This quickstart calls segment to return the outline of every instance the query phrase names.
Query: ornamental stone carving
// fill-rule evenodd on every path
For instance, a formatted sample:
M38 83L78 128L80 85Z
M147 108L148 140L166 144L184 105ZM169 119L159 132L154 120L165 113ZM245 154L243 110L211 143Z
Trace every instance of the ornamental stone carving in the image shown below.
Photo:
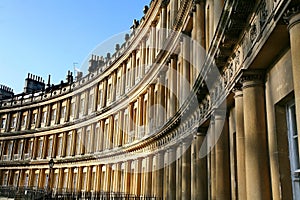
M295 6L297 7L293 7L287 10L283 17L285 21L288 25L288 29L292 29L290 28L292 27L296 24L300 23L300 6Z

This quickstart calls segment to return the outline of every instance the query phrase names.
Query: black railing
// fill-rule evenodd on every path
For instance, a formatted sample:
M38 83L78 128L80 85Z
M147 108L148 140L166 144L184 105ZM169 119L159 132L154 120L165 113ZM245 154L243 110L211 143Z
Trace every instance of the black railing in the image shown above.
M22 187L4 186L0 186L0 197L4 197L18 199L23 199L50 200L60 200L64 199L85 200L110 200L108 199L117 200L157 200L161 199L156 197L142 196L138 196L130 194L121 193L107 192L99 191L101 192L92 192L80 191L82 192L67 190L69 189L57 189L51 190L43 189L32 187Z
M22 187L4 186L0 186L0 197L5 197L17 199L41 199L45 198L47 193L46 190L32 187Z

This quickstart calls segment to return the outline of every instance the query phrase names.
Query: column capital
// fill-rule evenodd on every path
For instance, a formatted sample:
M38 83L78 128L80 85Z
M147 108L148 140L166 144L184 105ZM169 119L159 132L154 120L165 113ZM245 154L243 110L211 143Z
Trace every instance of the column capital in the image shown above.
M158 77L161 81L161 79L165 79L166 75L166 73L168 69L165 65L164 67L162 67L158 74L159 77Z
M244 71L242 76L240 80L240 81L242 84L242 89L243 89L256 86L259 85L263 85L265 76L265 72L262 70L252 70L248 71Z
M292 7L287 10L284 15L284 19L288 24L288 28L289 30L295 25L299 23L300 23L300 6L294 6L296 7Z
M204 3L206 1L204 0L194 0L194 3L197 4Z
M174 152L174 150L175 149L169 148L166 150L167 151L165 152L169 154L170 152Z
M171 60L177 60L178 56L177 54L172 54L170 57Z
M181 33L180 40L180 42L184 42L182 41L187 38L187 39L191 39L189 38L190 36L190 32L189 32L185 30L184 29Z
M161 8L166 8L169 3L170 0L162 0L161 4Z
M150 26L153 28L156 28L156 26L158 22L159 21L156 20L152 21Z
M216 120L226 118L226 112L227 110L223 108L213 108L212 111L212 115L214 118L212 119Z
M193 5L190 12L190 16L193 17L194 13L198 10L197 9L195 1L194 0Z
M235 86L232 91L233 91L234 95L235 94L234 98L238 98L243 96L242 87L243 86Z
M209 127L200 127L200 125L197 129L197 133L196 136L206 136L208 128Z

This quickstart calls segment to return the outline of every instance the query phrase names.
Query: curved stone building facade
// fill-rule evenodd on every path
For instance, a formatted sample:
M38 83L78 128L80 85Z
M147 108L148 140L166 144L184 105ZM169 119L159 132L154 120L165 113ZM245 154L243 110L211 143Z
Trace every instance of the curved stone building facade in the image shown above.
M300 199L299 137L300 119L300 2L295 0L262 0L258 1L238 0L152 0L149 6L145 7L143 19L135 22L123 45L116 45L116 53L105 58L92 55L88 74L84 76L79 73L75 79L69 72L66 82L56 85L45 84L40 77L28 76L23 94L13 95L11 88L1 86L0 115L0 182L3 190L8 187L45 188L57 193L74 192L96 196L101 193L124 194L140 197L156 197L160 199Z

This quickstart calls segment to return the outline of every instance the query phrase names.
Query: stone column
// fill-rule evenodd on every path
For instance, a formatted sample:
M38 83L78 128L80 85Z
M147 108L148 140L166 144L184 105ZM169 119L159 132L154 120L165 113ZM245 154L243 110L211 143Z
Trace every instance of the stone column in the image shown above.
M137 160L136 158L135 169L135 187L136 185L135 190L135 195L140 196L141 192L141 181L142 165L142 158L138 158Z
M170 16L171 28L174 24L177 16L178 10L178 0L174 0L172 1L171 2L171 11Z
M138 66L136 66L136 53L135 49L132 53L131 58L131 70L132 68L131 73L132 73L131 76L131 85L130 85L131 87L135 85L135 81L137 77L136 76L136 71L138 70Z
M109 128L108 132L109 130L108 141L107 139L109 149L112 149L113 148L114 140L113 142L114 138L114 131L113 133L114 129L114 116L110 116L109 119L109 126L108 130Z
M61 157L65 157L67 152L66 153L67 147L67 132L65 132L64 134L63 132L62 142Z
M145 187L145 196L152 196L152 170L153 160L153 156L151 153L147 158L147 169L145 173L146 173L145 184L146 184Z
M71 98L68 98L66 104L66 109L65 122L69 122L70 118L71 104ZM42 116L42 111L41 114Z
M245 155L246 187L247 199L254 199L258 200L267 199L271 199L270 182L270 177L267 148L266 118L265 113L265 104L264 81L263 83L264 74L261 72L245 72L243 79L243 94L244 122L245 144Z
M185 200L190 200L191 198L191 148L187 142L183 142L182 145L182 184L182 199Z
M207 2L209 5L207 24L207 30L206 28L207 36L207 40L206 38L207 43L206 48L208 50L211 44L212 38L213 40L214 30L214 0L207 0Z
M169 170L168 163L169 163L168 156L168 151L165 151L164 154L164 169L163 184L163 199L169 199L168 196L168 192L169 178L168 180L169 175L168 170Z
M86 131L86 127L82 127L84 128L81 128L80 137L81 140L80 145L80 155L84 155L85 154L85 150L86 146L85 145L85 141L87 140L85 136ZM58 144L58 138L59 140L57 133L56 135L56 144ZM57 151L56 154L54 155L57 155ZM78 135L78 132L77 133Z
M230 191L231 193L230 186L230 173L229 148L228 141L229 143L228 132L228 121L226 116L223 116L218 113L218 111L215 111L215 131L222 131L220 137L215 139L217 143L216 144L216 195L216 199L229 199L231 198ZM220 133L216 133L217 136Z
M111 170L112 172L111 165L109 164L106 165L105 178L105 183L104 181L105 187L105 192L110 192L111 178Z
M8 113L7 115L5 127L4 131L7 132L9 132L10 128L11 120L11 113ZM30 122L31 121L30 117L32 112L30 111L32 110L29 110L28 115L28 119L26 119ZM27 129L29 129L30 125L31 124L27 122L26 130Z
M122 87L121 85L122 90L120 94L121 95L125 94L126 82L126 63L125 61L122 65L122 72L121 76L122 82Z
M98 93L99 89L99 84L96 84L93 89L94 94L93 98L95 99L93 99L92 112L98 111L97 110L98 104L97 100L98 100L99 91ZM69 108L69 104L70 106L69 101L71 99L67 99L66 109L66 113L65 121L67 121L67 119L66 117L70 116L69 115L69 111L68 113Z
M189 86L190 80L190 40L188 36L183 36L182 51L183 49L182 56L182 75L181 79L183 79L179 82L181 82L181 95L182 93L181 99L182 104L187 98L189 94L190 90L190 84Z
M101 184L102 169L102 165L100 165L96 167L97 172L96 170L96 172L97 176L94 178L98 179L96 181L96 192L102 191L101 190L101 186L102 182Z
M48 144L50 136L43 136L43 146L41 156L42 159L45 159L47 156L48 148ZM13 153L15 151L14 149Z
M237 155L236 148L236 134L235 115L235 107L231 107L228 111L229 117L228 121L229 127L229 152L230 166L230 170L231 190L231 198L232 200L236 200L237 198L237 191L238 187L237 176L237 162L236 153Z
M68 168L68 177L66 181L67 181L67 187L66 187L70 192L72 189L72 177L73 179L72 172L72 168Z
M214 0L214 8L213 12L214 18L214 27L213 32L214 34L217 28L218 23L220 19L222 12L224 0Z
M26 125L26 130L30 130L31 128L32 112L31 108L28 112L28 115ZM7 116L6 131L8 132L10 128L11 118L11 114L10 112ZM51 110L51 106L47 106L50 107L49 117L49 121L47 125L48 127L50 124Z
M133 161L129 160L126 162L125 169L125 182L124 180L125 188L125 194L130 194L130 188L131 184L132 184L130 180L131 180L131 162Z
M167 19L167 8L168 2L167 0L163 0L161 6L160 21L161 19L160 35L160 48L161 50L163 46L166 38Z
M90 192L92 188L91 189L92 175L92 170L93 170L91 166L89 166L87 167L86 180L86 191Z
M175 55L174 54L171 58L170 76L170 81L169 79L170 85L170 96L169 105L170 113L170 117L173 117L175 115L177 108L177 72L177 56Z
M168 150L168 164L169 171L168 169L169 174L169 178L168 191L168 199L173 200L177 199L176 198L176 153L175 149L171 148L169 149Z
M164 153L162 152L160 152L156 154L156 174L155 172L156 178L156 183L155 194L154 196L158 198L163 198L163 188L164 168Z
M178 57L178 62L179 60L177 68L177 92L176 94L178 99L178 103L177 104L178 108L180 108L182 104L182 73L183 69L182 71L183 59L183 47L184 49L183 44L183 39L181 36L179 45L180 51Z
M71 149L71 154L69 155L74 156L76 153L76 130L73 130L72 133L72 146L70 147ZM53 138L53 143L54 141L54 136Z
M147 129L149 130L146 130L147 134L147 135L151 134L154 128L154 111L153 107L154 103L154 84L151 84L148 88L148 117L147 122L148 120Z
M154 63L156 55L156 25L154 22L151 26L151 47L150 45L151 53L151 64Z
M134 122L134 118L133 113L134 107L133 103L130 103L128 107L128 111L129 121L128 125L129 127L127 134L128 134L128 138L126 142L127 143L129 143L133 141L134 139L134 126L135 126Z
M286 16L289 20L289 25L288 27L290 36L291 52L292 62L293 78L294 88L295 100L296 114L297 132L300 133L300 81L299 83L300 77L300 49L299 51L300 43L300 7L298 6L293 8L287 12L287 16ZM298 142L300 145L300 137L298 137ZM299 157L300 155L300 147L299 150Z
M196 63L198 59L198 53L196 48L200 45L197 45L197 19L196 6L193 7L193 12L191 12L191 15L193 26L191 33L190 54L189 61L190 59L190 78L191 88L194 84L196 79L196 77L198 73L196 69L197 63Z
M142 39L141 44L141 53L142 57L141 55L140 68L140 74L139 78L142 79L144 77L145 73L146 57L147 56L146 53L146 39Z
M16 125L15 130L17 131L21 130L22 118L22 112L18 112L16 118ZM39 124L39 112L41 108L39 106L38 111L38 115L36 123L36 127L40 127L38 126Z
M37 187L40 188L44 188L44 184L43 186L44 181L43 181L45 177L45 169L40 169L39 174L38 182ZM20 177L20 172L19 174L19 179ZM18 184L17 185L18 187Z
M121 184L124 184L122 183L121 182L121 163L117 163L116 166L116 170L115 174L116 172L116 177L115 184L116 192L121 192Z
M138 124L138 128L137 132L138 131L137 135L139 135L136 137L141 138L144 136L144 130L141 130L144 128L143 121L143 115L144 109L143 111L144 107L143 109L144 96L142 95L138 97L138 116L136 124L137 122Z
M205 39L205 1L203 0L196 0L196 36L197 46L196 50L197 54L196 59L196 67L198 71L199 71L203 64L205 60L205 50L206 46Z
M118 147L122 146L124 138L123 134L125 130L123 130L123 124L124 116L124 112L122 109L120 112L119 110L119 115L117 134L118 133L117 139L118 137L117 145Z
M57 184L57 188L62 188L63 186L63 181L64 183L63 176L64 168L60 168L62 169L59 169L58 176Z
M177 170L176 175L176 200L181 200L182 184L182 155L181 157L182 153L182 144L180 144L177 148L176 152L176 156L177 160L176 163L176 172Z
M235 114L236 134L236 147L237 167L237 174L238 194L238 199L246 199L246 184L245 153L245 144L244 123L244 117L243 98L243 94L241 90L242 89L235 89Z
M116 182L117 168L116 164L113 164L112 166L111 179L110 192L114 192L112 193L116 192Z
M81 188L82 184L82 181L83 167L78 167L77 182L76 181L77 186L76 187L76 191L79 191L77 192L81 191L82 187Z
M97 145L96 139L97 137L95 130L96 132L96 127L95 129L96 124L92 124L90 127L90 131L89 146L88 153L91 153L96 152L95 148ZM67 133L64 134L64 135L66 139L63 141L66 141L62 144L67 144Z
M130 194L135 195L136 195L135 193L137 185L136 187L136 180L135 182L136 178L136 175L135 170L136 164L135 159L133 162L132 160L130 171Z
M104 79L103 82L103 88L102 103L102 107L103 109L106 105L107 99L107 79Z
M24 186L25 182L24 184L25 176L25 171L26 170L22 169L21 168L19 178L18 187Z
M82 112L82 116L86 116L88 113L89 96L89 90L85 90L87 91L82 92L80 96L80 100L83 93L84 99L84 106L83 111L79 110ZM80 107L79 109L81 109ZM58 106L57 107L58 109Z
M193 175L193 182L194 180L193 186L193 190L192 199L198 200L204 200L208 199L208 188L207 179L208 181L207 172L207 156L203 157L204 158L200 157L200 149L205 137L206 132L204 129L201 133L197 133L194 137L194 144L193 169L194 170Z
M160 106L156 107L159 109L159 112L157 112L157 116L159 120L158 122L158 126L162 126L165 121L166 114L165 109L165 90L165 85L166 73L165 71L161 71L159 77L159 83L158 88L159 86L158 93L158 105Z
M60 122L61 109L62 103L63 102L59 101L57 103L57 107L56 111L57 109L56 115L55 124L59 124Z
M36 159L37 155L38 147L38 141L39 139L35 137L33 143L33 144L32 159Z
M99 134L100 134L98 142L98 144L99 148L98 146L99 151L102 151L104 149L105 145L104 143L106 143L102 140L104 140L104 134L105 120L102 119L100 122L100 130Z
M116 99L117 84L117 71L116 69L113 73L112 71L112 92L111 103L115 101Z
M213 115L211 118L211 122L210 136L209 142L210 156L210 176L211 181L210 185L211 189L210 188L211 199L214 200L216 199L216 156L215 151L216 149L214 145L215 137L215 120Z

